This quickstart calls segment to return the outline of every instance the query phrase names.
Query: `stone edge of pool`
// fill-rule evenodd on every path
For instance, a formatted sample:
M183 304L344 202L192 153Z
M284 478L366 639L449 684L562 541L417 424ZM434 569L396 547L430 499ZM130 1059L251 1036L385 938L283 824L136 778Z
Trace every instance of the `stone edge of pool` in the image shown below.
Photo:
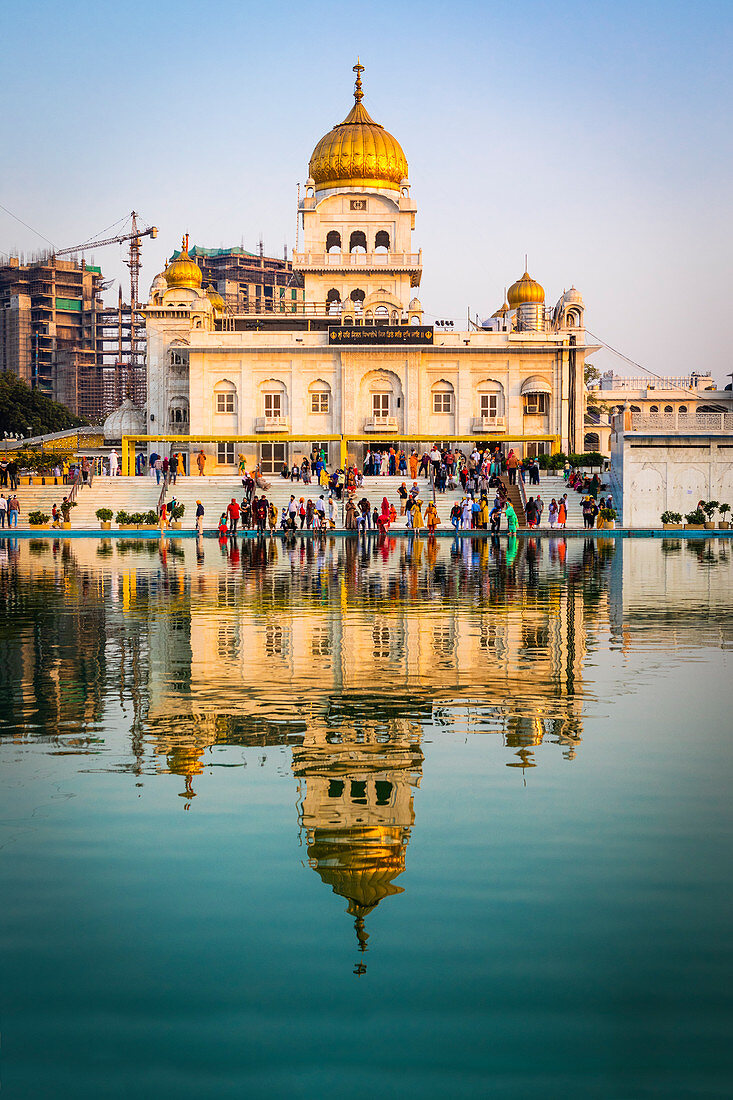
M553 530L548 528L534 529L520 528L516 533L518 537L529 538L589 537L604 538L664 538L679 539L733 538L733 530L666 530L662 528L642 528L588 529L580 528ZM0 537L17 537L31 539L88 538L157 539L161 537L159 530L142 529L136 530L128 528L114 530L86 529L32 530L25 528L0 528ZM447 538L465 537L474 538L493 538L492 532L484 530L452 530L444 529L435 531L436 537ZM359 537L363 534L372 537L379 537L379 531L359 532L340 528L318 533L324 537ZM198 537L195 528L166 531L166 537L173 539ZM275 531L274 536L281 538L296 535L314 537L316 532L298 529L294 531ZM246 538L271 537L268 531L263 537L253 530L239 530L236 537ZM416 537L413 531L402 528L388 533L390 537ZM203 531L203 537L218 540L219 536L216 530ZM508 532L504 530L498 533L501 538L508 538ZM426 540L429 536L424 529L419 538Z

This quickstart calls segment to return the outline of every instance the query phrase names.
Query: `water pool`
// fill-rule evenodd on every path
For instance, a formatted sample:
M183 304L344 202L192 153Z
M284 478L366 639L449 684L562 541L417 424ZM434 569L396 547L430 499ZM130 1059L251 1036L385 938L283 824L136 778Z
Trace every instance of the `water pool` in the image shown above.
M731 1095L731 672L733 565L727 541L535 539L418 542L294 539L289 542L0 540L0 1081L7 1097L335 1097L354 1091L382 1096L617 1097Z

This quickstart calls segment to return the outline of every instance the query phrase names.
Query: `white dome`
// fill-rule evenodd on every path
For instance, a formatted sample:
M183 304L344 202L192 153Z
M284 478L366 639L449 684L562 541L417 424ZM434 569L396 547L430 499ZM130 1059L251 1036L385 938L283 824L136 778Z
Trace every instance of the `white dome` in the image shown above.
M155 276L150 288L150 297L156 292L167 290L167 282L163 273L161 272Z
M583 298L580 292L573 286L563 295L563 302L567 305L574 304L583 305Z
M409 310L422 310L422 306L420 301L416 296L409 302Z
M104 435L105 441L120 441L124 435L137 435L146 433L146 419L145 412L134 405L130 398L125 398L120 407L113 411L106 419L104 423Z

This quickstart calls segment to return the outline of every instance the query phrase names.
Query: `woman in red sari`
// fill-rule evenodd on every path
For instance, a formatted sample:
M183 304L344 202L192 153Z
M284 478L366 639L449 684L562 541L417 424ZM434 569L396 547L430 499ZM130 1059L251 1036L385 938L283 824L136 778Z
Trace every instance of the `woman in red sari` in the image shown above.
M383 497L381 511L378 517L378 521L380 532L385 532L389 529L390 523L390 508L389 503L386 497Z

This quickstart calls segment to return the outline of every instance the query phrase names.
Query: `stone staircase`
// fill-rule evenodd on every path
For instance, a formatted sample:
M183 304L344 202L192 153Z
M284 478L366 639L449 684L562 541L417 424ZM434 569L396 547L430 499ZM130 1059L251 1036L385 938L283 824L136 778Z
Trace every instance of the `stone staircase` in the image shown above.
M155 477L96 477L91 487L80 486L76 497L77 505L71 512L71 525L73 529L99 529L100 524L95 515L97 508L109 507L115 515L119 509L129 512L142 512L156 508L161 487L156 485ZM28 515L31 511L38 510L50 515L54 503L60 507L63 498L71 492L71 485L30 484L21 486L17 493L21 507L18 528L28 528Z
M91 487L80 487L77 498L78 505L71 514L72 529L97 530L100 524L95 515L97 508L108 507L113 511L141 512L156 508L161 489L153 478L145 477L97 477ZM196 501L200 498L205 508L204 530L213 530L233 496L241 502L243 491L240 476L202 476L180 476L175 486L168 486L168 500L172 494L185 506L182 528L191 530L195 524ZM22 485L18 493L21 506L18 528L28 528L28 512L38 509L50 515L52 503L59 505L71 489L67 485ZM406 528L406 517L399 516L400 501L397 490L403 481L410 487L411 479L400 476L369 476L356 496L364 496L380 511L382 498L386 496L398 513L396 529ZM274 476L268 478L270 488L265 495L281 510L293 494L298 502L301 497L315 501L323 490L315 482L308 485ZM547 509L552 498L559 499L566 490L562 476L543 476L539 487L525 484L525 491L535 496L539 493L545 505L542 529L547 527ZM436 495L436 503L440 520L439 529L450 529L450 510L463 495L460 489ZM583 528L579 494L571 489L568 493L568 528ZM526 523L518 486L508 486L511 499L522 527ZM424 509L432 498L430 482L421 477L418 481ZM342 505L337 501L337 527L342 527Z

